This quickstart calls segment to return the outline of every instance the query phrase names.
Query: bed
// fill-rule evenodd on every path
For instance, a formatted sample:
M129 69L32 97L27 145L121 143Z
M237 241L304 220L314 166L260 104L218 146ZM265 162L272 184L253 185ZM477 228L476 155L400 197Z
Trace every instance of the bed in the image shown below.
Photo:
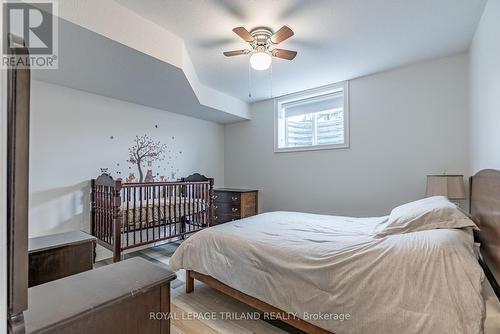
M103 174L96 179L91 180L91 232L99 244L113 252L113 258L115 262L121 260L123 252L131 249L177 238L183 238L212 225L213 220L212 201L214 180L196 173L178 181L167 182L124 183L120 180L114 180L109 174Z
M170 260L172 270L186 269L186 292L193 292L193 280L197 279L262 311L264 316L278 318L308 333L480 333L485 310L481 292L484 273L477 260L478 256L472 228L443 228L377 237L377 233L386 222L387 217L369 218L336 217L292 212L272 212L210 228L192 236L181 245ZM476 239L482 242L483 264L492 283L499 267L500 221L500 171L482 171L471 179L471 215L482 230L476 232Z

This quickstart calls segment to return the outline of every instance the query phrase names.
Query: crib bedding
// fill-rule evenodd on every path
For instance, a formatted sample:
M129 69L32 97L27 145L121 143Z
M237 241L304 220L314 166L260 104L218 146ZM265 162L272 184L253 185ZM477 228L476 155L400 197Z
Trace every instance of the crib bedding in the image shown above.
M207 201L199 198L173 197L169 197L166 199L160 199L124 202L121 207L122 215L122 226L133 225L137 227L144 226L161 221L177 218L198 214L202 214L208 207Z
M481 295L482 271L476 259L471 228L455 229L439 229L392 235L380 238L375 235L387 222L387 217L373 218L353 218L290 212L272 212L209 228L192 236L181 245L170 260L171 270L186 269L209 275L234 288L325 329L339 334L346 333L481 333L484 305ZM349 313L349 320L344 319Z

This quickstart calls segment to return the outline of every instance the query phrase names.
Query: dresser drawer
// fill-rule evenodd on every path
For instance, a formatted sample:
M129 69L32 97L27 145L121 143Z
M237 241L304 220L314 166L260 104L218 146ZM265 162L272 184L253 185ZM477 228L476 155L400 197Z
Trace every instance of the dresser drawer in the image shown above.
M227 214L222 214L224 213L217 214L217 212L214 216L214 223L215 225L224 223L240 219L240 217L239 215Z
M214 202L217 203L232 203L237 204L239 205L241 198L241 197L240 193L228 192L221 192L215 191L214 198Z
M239 204L231 203L224 203L216 202L214 205L214 210L217 215L217 213L224 214L229 214L240 215L241 212L241 208Z

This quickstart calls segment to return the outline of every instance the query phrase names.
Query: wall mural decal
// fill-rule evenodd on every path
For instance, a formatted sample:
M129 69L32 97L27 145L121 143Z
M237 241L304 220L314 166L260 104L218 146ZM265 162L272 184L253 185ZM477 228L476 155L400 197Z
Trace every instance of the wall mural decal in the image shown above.
M129 173L128 177L125 180L126 183L130 183L134 182L136 178L134 174L135 173Z
M177 180L180 170L177 161L182 155L183 151L176 147L175 141L176 137L171 135L165 136L164 130L160 130L159 124L152 124L152 133L141 136L136 135L131 146L126 142L121 141L117 135L109 134L109 141L113 143L110 149L122 153L124 145L128 148L128 159L123 159L127 164L115 161L111 164L112 168L101 168L101 173L105 172L111 175L115 178L127 183L142 182L164 182ZM158 141L151 138L160 139Z
M139 177L139 182L153 182L154 180L152 169L150 168L155 161L160 161L164 160L167 146L159 141L154 141L146 134L142 136L136 136L133 146L129 148L129 158L128 162L137 166ZM143 168L145 168L146 163L148 168L147 170L146 179L144 176ZM135 176L132 173L132 175L135 180ZM131 176L129 173L129 179Z

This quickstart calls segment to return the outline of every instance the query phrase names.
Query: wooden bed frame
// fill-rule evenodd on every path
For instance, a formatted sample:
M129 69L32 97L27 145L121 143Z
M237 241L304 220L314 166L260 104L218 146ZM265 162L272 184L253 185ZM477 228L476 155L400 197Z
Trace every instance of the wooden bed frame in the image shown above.
M196 173L178 181L168 182L124 183L120 180L114 180L109 174L103 174L96 179L91 180L91 232L100 245L112 251L114 262L121 261L123 251L130 249L176 238L181 238L213 225L213 188L214 180Z
M498 284L500 277L500 170L486 169L479 172L470 178L470 212L473 219L480 229L480 231L476 231L475 238L481 244L480 263L496 295L500 302L500 288Z
M271 305L231 287L210 276L199 273L195 271L187 270L186 273L186 293L190 293L194 291L194 279L202 282L217 290L262 312L275 315L277 319L309 334L334 334L301 319L288 312L279 309Z
M479 261L498 298L500 299L500 289L495 278L500 278L500 171L496 170L483 170L470 178L470 209L472 218L481 229L476 235L477 240L481 243L481 255ZM202 282L221 292L234 298L262 312L270 313L278 315L279 319L288 324L298 329L310 334L332 334L332 333L303 320L273 306L229 286L210 276L199 273L195 271L186 270L186 293L192 293L194 290L194 279Z

